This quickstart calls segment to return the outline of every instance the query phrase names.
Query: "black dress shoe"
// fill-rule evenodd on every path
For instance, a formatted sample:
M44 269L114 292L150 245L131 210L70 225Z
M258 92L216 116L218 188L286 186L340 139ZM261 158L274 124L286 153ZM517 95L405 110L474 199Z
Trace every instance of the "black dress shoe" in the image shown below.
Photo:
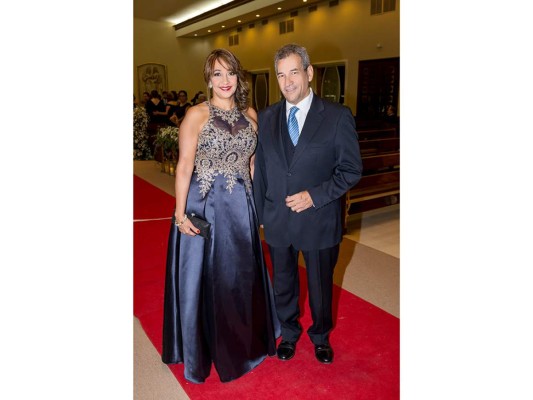
M315 345L315 355L318 361L324 364L331 364L333 360L333 354L334 356L333 350L329 344L324 344L322 345Z
M286 341L282 340L277 349L277 357L281 360L285 361L289 360L294 357L296 344L295 342Z

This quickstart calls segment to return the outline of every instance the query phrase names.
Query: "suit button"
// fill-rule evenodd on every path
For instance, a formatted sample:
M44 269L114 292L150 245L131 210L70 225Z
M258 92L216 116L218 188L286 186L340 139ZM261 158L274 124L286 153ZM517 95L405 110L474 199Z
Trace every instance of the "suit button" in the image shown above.
M287 174L288 177L291 177L292 175L289 171Z

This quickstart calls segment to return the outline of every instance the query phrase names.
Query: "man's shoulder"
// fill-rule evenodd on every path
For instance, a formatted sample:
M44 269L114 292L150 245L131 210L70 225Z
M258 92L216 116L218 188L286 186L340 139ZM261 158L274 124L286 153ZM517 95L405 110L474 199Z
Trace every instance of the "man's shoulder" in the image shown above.
M269 116L278 112L283 103L283 101L279 101L259 111L258 115L259 117L260 118L265 116Z
M347 112L351 114L351 109L347 106L343 104L335 102L333 102L330 100L322 98L318 98L322 103L325 110L337 112L341 113L342 112Z

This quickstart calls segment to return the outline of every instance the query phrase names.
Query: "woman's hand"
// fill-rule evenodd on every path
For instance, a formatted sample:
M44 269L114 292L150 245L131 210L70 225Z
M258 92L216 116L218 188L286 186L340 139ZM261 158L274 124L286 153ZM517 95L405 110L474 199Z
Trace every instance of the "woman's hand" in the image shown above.
M179 219L175 214L176 220L176 221L180 221L175 223L180 233L185 234L191 236L196 236L199 232L200 234L200 230L192 224L192 222L188 219L186 215L181 219Z

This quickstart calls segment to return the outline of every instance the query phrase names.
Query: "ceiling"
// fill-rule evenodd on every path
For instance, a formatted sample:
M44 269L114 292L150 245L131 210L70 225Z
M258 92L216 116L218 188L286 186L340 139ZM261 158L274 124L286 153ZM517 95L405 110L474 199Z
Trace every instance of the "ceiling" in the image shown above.
M154 21L170 23L177 26L176 37L183 37L196 38L227 31L231 31L241 27L246 27L253 23L259 23L273 16L286 14L299 9L305 9L324 0L255 0L251 1L241 0L225 2L228 4L220 6L224 1L196 0L134 0L134 17ZM215 11L202 13L201 6L207 7L210 3L219 8ZM196 17L200 13L202 17Z

